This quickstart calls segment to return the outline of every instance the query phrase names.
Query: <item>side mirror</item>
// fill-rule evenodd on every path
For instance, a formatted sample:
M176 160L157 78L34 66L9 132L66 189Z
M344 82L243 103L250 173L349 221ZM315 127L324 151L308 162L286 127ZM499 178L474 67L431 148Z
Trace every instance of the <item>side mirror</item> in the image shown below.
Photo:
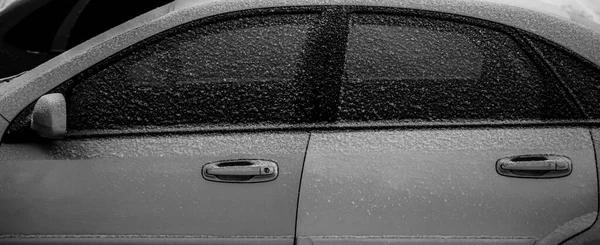
M38 133L42 137L52 139L60 139L64 137L66 133L66 102L64 96L59 93L55 93L49 94L40 97L36 103L31 116L31 121L30 128Z

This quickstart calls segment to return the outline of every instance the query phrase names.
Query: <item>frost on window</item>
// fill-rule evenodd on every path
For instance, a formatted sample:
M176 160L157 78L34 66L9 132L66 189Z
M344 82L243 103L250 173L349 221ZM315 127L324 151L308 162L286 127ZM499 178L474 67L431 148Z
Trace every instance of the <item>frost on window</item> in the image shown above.
M305 119L305 97L296 81L305 51L313 17L296 15L271 17L259 17L245 18L192 27L137 48L120 60L96 73L82 79L74 89L69 100L69 129L113 129L137 127L220 124L295 123Z
M447 21L410 17L356 14L352 16L346 58L347 79L342 86L338 117L342 121L398 120L405 121L524 120L570 119L579 116L576 109L558 86L558 82L542 73L513 39L503 33L475 26Z
M547 61L552 65L562 82L564 82L570 91L577 100L582 109L590 119L600 119L600 68L589 62L584 62L582 58L573 53L569 52L540 40L536 40L535 43L543 57Z
M350 30L347 64L348 74L353 80L388 79L478 79L482 71L483 55L476 45L470 41L468 37L457 33L443 32L421 28L374 25L354 25Z

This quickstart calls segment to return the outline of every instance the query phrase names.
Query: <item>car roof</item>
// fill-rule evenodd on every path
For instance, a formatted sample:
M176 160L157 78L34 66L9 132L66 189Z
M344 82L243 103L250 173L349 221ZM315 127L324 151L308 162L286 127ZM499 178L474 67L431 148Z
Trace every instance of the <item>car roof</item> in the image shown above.
M561 17L566 19L570 19L569 13L565 10L557 6L545 3L540 1L534 0L522 1L524 0L479 0L482 1L486 1L494 3L508 5L527 9L556 16Z
M500 23L542 36L559 44L600 66L600 32L591 29L575 23L561 15L548 10L543 10L527 7L495 2L488 0L405 0L401 1L395 0L179 0L156 9L118 26L75 47L4 85L0 91L0 115L10 121L26 106L54 87L84 70L88 67L105 59L119 51L148 37L192 20L228 12L260 8L319 5L359 5L407 8L456 14Z

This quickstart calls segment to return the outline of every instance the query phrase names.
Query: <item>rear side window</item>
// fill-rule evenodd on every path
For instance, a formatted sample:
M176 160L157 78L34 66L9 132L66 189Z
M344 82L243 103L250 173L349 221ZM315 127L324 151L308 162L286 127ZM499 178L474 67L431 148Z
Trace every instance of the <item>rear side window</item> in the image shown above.
M122 129L144 127L194 125L220 125L276 123L302 123L306 117L307 100L296 80L301 69L307 43L316 17L311 15L289 15L244 18L188 27L126 52L121 59L99 70L75 77L71 83L76 84L68 95L68 130L101 129Z
M353 14L350 18L350 24L345 65L347 78L342 85L340 103L337 117L339 121L459 121L482 120L556 120L582 118L576 106L558 85L556 80L542 73L529 56L512 38L501 32L476 26L441 20L408 16L361 14Z

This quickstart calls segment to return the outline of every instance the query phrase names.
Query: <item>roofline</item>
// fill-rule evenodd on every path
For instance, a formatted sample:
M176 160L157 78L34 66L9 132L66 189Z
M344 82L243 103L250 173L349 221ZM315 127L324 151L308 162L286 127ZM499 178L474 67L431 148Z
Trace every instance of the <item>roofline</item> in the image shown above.
M565 10L555 5L550 4L539 1L535 1L527 0L529 1L517 0L479 0L482 1L486 1L498 4L508 5L511 6L518 7L530 10L537 12L553 15L566 19L571 19L570 14Z
M401 1L393 0L181 0L166 5L118 26L75 47L6 84L0 91L0 112L6 119L11 120L22 110L24 106L31 103L45 93L61 83L86 69L90 65L101 61L129 46L164 30L193 20L224 13L249 9L291 6L324 5L353 5L395 7L449 13L496 22L536 34L542 37L549 39L600 66L600 33L561 17L520 7L479 0L405 0Z

